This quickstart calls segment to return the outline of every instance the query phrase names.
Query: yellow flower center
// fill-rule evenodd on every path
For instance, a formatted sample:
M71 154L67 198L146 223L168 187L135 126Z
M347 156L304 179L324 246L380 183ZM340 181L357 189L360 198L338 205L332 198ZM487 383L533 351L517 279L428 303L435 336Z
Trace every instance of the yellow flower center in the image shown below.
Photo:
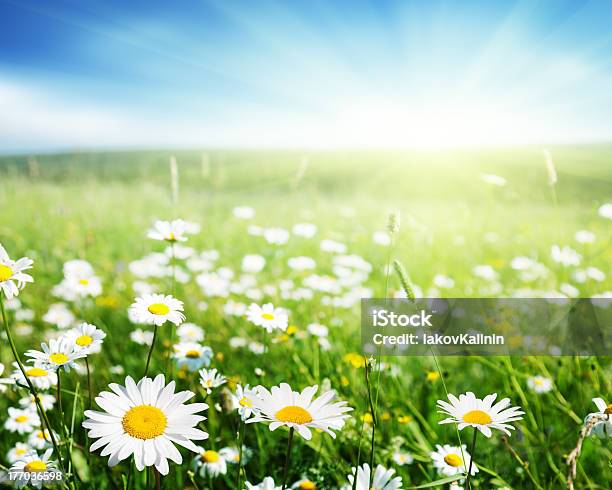
M15 418L15 421L19 423L23 423L27 421L28 420L28 416L24 415L20 415Z
M463 415L463 421L469 424L486 425L492 422L492 419L489 414L481 410L472 410Z
M155 315L165 315L169 313L170 309L166 304L160 303L154 303L149 306L148 309L149 312Z
M16 449L15 453L20 456L26 454L27 450L22 448L17 448L19 449Z
M13 273L12 269L6 265L2 264L0 264L0 282L3 282L8 280L12 277Z
M170 232L167 237L166 240L171 241L177 241L176 236L174 232Z
M47 375L47 371L43 369L39 368L31 368L26 371L26 375L29 377L43 377Z
M211 380L208 380L204 381L204 386L208 388L212 388L213 386L213 381Z
M289 423L300 424L305 424L309 423L313 420L311 415L308 411L301 407L297 406L287 406L276 412L275 417L278 421Z
M540 379L535 379L534 381L535 385L538 385L539 386L543 384L543 381Z
M207 463L214 463L219 461L220 457L219 453L215 451L211 450L207 450L201 454L201 460Z
M46 471L47 467L46 463L40 460L36 460L30 462L24 466L24 472L28 473L35 472L42 472Z
M190 350L186 352L185 356L188 358L199 358L200 356L200 355L199 351L195 350Z
M261 315L263 319L268 320L274 320L274 315L271 313L264 313Z
M38 431L37 434L37 438L42 439L46 439L45 435L42 431Z
M251 401L246 397L244 397L239 400L239 404L244 407L251 407L253 406Z
M66 354L62 353L54 353L49 356L50 361L57 365L62 365L68 362L69 358Z
M81 335L83 336L79 336L76 340L76 344L82 347L84 347L88 346L93 343L93 339L91 336L87 335Z
M298 488L301 490L316 490L316 484L313 482L309 480L308 480L301 482Z
M462 466L463 462L461 457L459 455L450 453L452 454L448 454L444 457L444 461L449 465L454 467L458 467Z
M612 414L612 404L609 404L604 411L604 415L605 414L609 415Z
M123 417L122 422L123 429L128 434L136 438L145 440L152 439L164 433L167 426L167 419L165 415L159 408L148 405L140 405L130 409Z
M84 278L78 281L80 285L86 286L88 285L90 281L88 279L84 279Z

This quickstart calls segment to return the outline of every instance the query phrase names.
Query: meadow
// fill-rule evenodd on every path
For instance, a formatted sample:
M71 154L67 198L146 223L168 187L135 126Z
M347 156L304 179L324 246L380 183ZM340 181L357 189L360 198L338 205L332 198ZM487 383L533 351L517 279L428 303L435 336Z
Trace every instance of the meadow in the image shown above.
M68 328L85 321L107 333L99 352L87 356L92 378L89 387L83 359L77 359L80 369L61 374L61 413L55 385L47 392L57 398L47 414L58 439L70 488L176 488L213 489L281 488L287 470L287 487L330 490L340 488L388 490L419 487L501 489L610 488L612 456L608 438L587 437L582 445L575 478L568 479L567 457L576 445L586 416L599 410L591 400L598 397L611 404L610 377L612 366L608 357L406 357L367 359L360 351L360 298L402 295L402 283L390 264L397 259L406 270L411 289L426 296L467 297L611 295L612 223L601 207L612 201L612 145L550 147L554 170L538 147L481 150L321 152L277 151L175 151L103 152L0 157L0 243L14 261L25 255L34 261L27 273L34 278L7 307L7 320L23 361L25 352L62 333L56 322L44 319L52 304L63 303L74 316ZM206 335L198 343L213 350L209 364L227 379L207 393L198 373L179 366L171 356L179 337L173 324L160 325L148 375L176 380L177 390L193 390L193 401L210 405L198 427L210 436L194 443L211 453L199 455L181 448L183 464L170 463L168 474L160 478L156 471L138 471L129 458L110 468L107 457L86 449L92 443L82 425L90 391L96 396L114 382L124 386L126 375L141 380L151 341L134 342L134 330L154 331L152 325L134 324L127 310L144 291L170 294L184 302L185 321L201 327ZM297 392L311 385L332 390L353 409L334 438L315 429L311 439L293 436L287 465L288 429L269 430L265 423L242 424L233 395L238 384L270 388L286 382ZM457 431L453 424L441 425L436 401L471 391L480 399L493 392L525 411L509 438L495 429L490 438L480 437L471 458L479 471L466 483L464 465L447 463L446 474L433 464L431 453L440 445L458 446L458 436L471 452L472 430ZM54 289L65 276L64 263L77 259L88 261L101 284L102 292L69 301ZM10 470L9 451L29 436L6 427L9 407L18 407L28 388L6 382L0 403L0 470ZM165 262L158 256L133 264L153 253L164 253L170 244L146 238L155 221L179 218L201 225L200 230L169 249ZM403 479L400 487L391 483L349 484L350 468L366 463L385 466ZM248 320L246 307L268 303L286 310L288 326L270 332ZM5 380L16 370L5 333L0 348ZM242 470L221 448L237 449L243 441ZM178 179L173 186L169 160L176 156ZM389 215L399 216L399 227L388 230ZM295 224L316 224L299 232ZM295 257L309 257L296 266ZM52 446L48 440L37 452Z

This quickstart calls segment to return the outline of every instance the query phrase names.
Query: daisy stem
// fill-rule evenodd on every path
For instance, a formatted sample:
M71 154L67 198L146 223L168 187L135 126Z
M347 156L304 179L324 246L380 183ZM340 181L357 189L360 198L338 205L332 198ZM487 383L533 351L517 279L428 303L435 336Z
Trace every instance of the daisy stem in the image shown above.
M372 417L372 430L371 443L370 464L370 468L373 468L375 452L375 437L377 422L377 417L376 412L372 398L372 392L370 384L370 378L369 376L370 366L369 362L366 358L366 363L364 368L365 372L365 376L368 394L368 400L371 413ZM372 483L373 473L370 476L370 486Z
M156 324L154 328L154 333L150 348L148 354L145 369L143 378L144 377L146 377L148 373L151 358L154 348L157 335L158 327Z
M42 406L36 389L27 375L24 366L21 361L10 330L4 307L3 299L3 295L0 291L0 308L5 330L13 356L27 384L36 404L38 409L42 415L45 424L49 432L54 450L57 455L60 468L64 473L63 463L57 442L54 435L52 428L46 413Z
M359 435L359 442L358 447L357 462L355 467L356 469L352 487L352 490L356 490L357 482L356 472L360 465L361 451L362 445L362 441L365 425L365 417L363 417L361 428Z
M173 375L173 371L174 365L171 360L173 350L175 333L175 325L171 323L170 328L170 346L166 360L166 371L170 371L170 377L174 376ZM176 298L176 259L175 242L171 242L171 247L172 274L171 292L172 296Z
M239 453L238 464L238 484L236 488L239 489L241 488L242 478L242 467L243 447L243 443L245 428L246 426L244 421L241 416L240 420L237 437L238 449Z
M62 401L61 386L61 368L57 370L57 396L59 416L62 433L67 438L66 427L64 421L64 414Z
M161 475L155 466L153 470L155 478L156 490L161 490Z
M474 426L474 431L473 436L472 443L470 451L470 462L467 473L466 482L467 490L471 490L471 473L474 459L475 455L475 450L478 431Z
M289 433L288 441L286 458L285 463L283 474L283 479L282 490L286 489L287 480L291 454L292 444L294 432L294 427L291 427Z
M85 361L87 373L88 396L88 407L91 411L92 405L92 395L91 376L89 363L87 357L85 357Z

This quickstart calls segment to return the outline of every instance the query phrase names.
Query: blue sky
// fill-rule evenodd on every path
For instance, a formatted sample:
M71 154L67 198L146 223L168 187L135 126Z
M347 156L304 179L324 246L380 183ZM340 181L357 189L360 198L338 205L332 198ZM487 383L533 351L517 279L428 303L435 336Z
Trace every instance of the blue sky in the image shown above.
M545 144L612 140L612 1L463 1L301 0L283 1L233 0L161 2L151 1L0 1L0 108L0 151L117 147L438 147L472 145Z

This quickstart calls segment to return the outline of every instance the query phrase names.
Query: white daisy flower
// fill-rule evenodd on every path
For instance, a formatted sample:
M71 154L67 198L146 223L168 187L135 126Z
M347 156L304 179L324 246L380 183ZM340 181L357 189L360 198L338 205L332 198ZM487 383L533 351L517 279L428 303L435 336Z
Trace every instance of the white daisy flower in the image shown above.
M200 383L209 395L215 387L216 388L226 383L226 378L213 368L209 370L205 369L201 369L199 372L200 378Z
M167 320L178 326L185 320L185 315L182 313L183 309L183 302L170 295L156 294L148 294L137 298L130 308L137 323L148 324L153 324L159 326L163 325Z
M20 434L29 433L31 432L40 425L40 420L38 415L35 411L20 409L12 407L8 407L8 417L4 425L5 429L11 432L16 432Z
M317 385L305 388L301 393L293 391L288 383L281 383L280 386L275 386L269 391L261 386L257 387L257 398L253 398L253 407L259 412L245 422L250 423L258 422L269 423L269 427L272 432L281 426L293 427L305 439L310 440L312 436L310 428L318 429L326 432L335 438L334 430L340 430L344 425L345 419L350 416L345 413L354 409L347 406L345 401L334 402L336 395L334 390L324 392L320 397L313 399L318 389Z
M67 301L75 301L82 298L99 296L102 292L102 284L99 278L92 275L93 276L83 277L73 276L67 277L59 284L52 289L52 294Z
M304 256L298 256L296 257L292 257L288 259L287 263L290 268L297 271L303 271L313 269L317 266L315 260L310 257Z
M352 474L348 476L349 484L344 486L342 490L349 490L353 488L356 471L356 483L355 490L396 490L402 488L402 478L398 476L394 478L395 470L391 469L388 470L381 465L377 466L372 479L372 484L370 485L371 472L370 467L367 463L359 467L358 469L352 468Z
M152 331L145 331L141 329L136 329L130 333L130 339L134 342L140 345L149 345L152 343L154 335Z
M308 325L307 330L311 335L318 337L327 337L329 332L329 331L328 327L318 323L313 323Z
M82 323L81 325L67 332L66 336L72 341L77 351L85 351L87 354L100 352L101 346L106 336L106 333L94 325L86 323Z
M170 222L168 221L163 221L159 220L154 223L153 227L148 231L147 236L148 238L161 241L176 242L183 242L187 240L186 233L188 233L188 225L183 219L177 219Z
M43 316L43 320L46 322L56 326L61 329L66 329L73 325L76 319L74 315L68 308L64 303L55 303L49 306L47 313Z
M47 449L41 458L34 449L29 452L21 459L12 464L8 472L19 475L15 482L17 488L21 488L27 485L30 485L35 488L40 488L44 485L47 486L60 480L58 477L53 481L47 478L39 478L35 475L42 473L59 472L54 462L49 460L54 449Z
M480 177L482 181L488 184L497 186L501 187L505 186L507 182L506 179L500 176L493 174L481 174Z
M320 249L325 252L335 253L342 254L346 253L347 249L346 245L343 243L328 239L323 239L320 244Z
M450 288L454 287L455 283L454 279L445 275L441 274L436 274L433 279L433 283L436 287L441 288Z
M587 230L577 230L574 236L575 241L582 244L591 244L595 242L596 241L596 237L595 233L592 232Z
M375 244L383 246L389 246L391 243L391 237L388 232L384 231L375 231L372 236L372 239Z
M260 306L253 302L249 307L246 315L248 320L255 325L265 328L269 333L276 329L284 331L287 329L288 323L288 316L285 311L279 308L275 308L272 303L267 303L260 307Z
M26 257L21 258L16 261L11 260L3 246L0 243L0 292L3 292L5 297L9 300L18 295L20 290L24 288L27 283L35 281L29 274L25 274L24 271L32 268L33 261Z
M77 351L76 347L72 341L66 336L62 336L57 339L50 339L49 344L45 343L41 343L42 352L35 350L29 350L24 354L36 363L40 363L44 369L56 371L62 368L67 372L76 367L75 360L86 357L87 351Z
M173 444L178 444L194 452L199 452L198 448L191 440L205 440L209 435L195 427L206 418L195 414L209 408L205 403L184 404L195 395L189 391L175 392L175 381L165 384L165 376L159 375L154 379L145 377L136 384L130 376L126 377L124 386L113 383L108 386L113 392L103 392L94 400L105 412L89 410L85 411L86 420L82 424L88 431L88 436L93 439L99 439L89 447L92 452L103 447L101 456L109 456L108 466L115 466L121 461L133 455L136 467L140 471L149 466L154 466L163 476L169 473L168 458L180 466L183 457Z
M261 271L265 267L266 261L264 257L260 255L256 254L250 254L243 257L241 267L243 271L249 274L255 274Z
M50 410L54 407L56 400L55 396L49 394L43 393L38 393L38 399L42 407L45 411ZM23 397L19 400L19 404L22 408L31 410L36 412L37 407L34 396L30 394L30 395Z
M32 432L28 437L28 443L30 447L40 450L47 448L52 446L52 439L48 429L43 430L39 429ZM56 440L56 441L60 440L59 436L54 432L53 434Z
M612 219L612 203L604 203L598 210L598 212L601 217L609 219Z
M553 384L552 379L544 377L540 375L536 375L538 376L528 377L527 384L530 389L536 393L540 394L549 392L552 390Z
M406 464L410 464L414 461L413 456L409 453L399 451L395 451L392 456L393 461L397 464L397 465L402 466Z
M451 394L448 397L451 403L440 400L437 401L439 412L451 416L439 424L454 423L458 424L458 429L461 430L469 426L473 427L481 431L487 437L491 437L492 433L491 429L497 429L510 436L511 435L508 429L515 429L509 422L522 420L521 415L525 413L518 407L514 407L508 408L510 404L510 398L505 398L494 405L493 404L498 394L492 394L488 395L483 399L479 399L471 392L463 393L458 398Z
M235 218L246 220L252 219L255 215L255 211L252 207L246 206L237 206L233 208L233 214Z
M577 266L581 263L582 257L580 254L568 246L561 247L558 245L553 245L551 248L551 257L554 261L563 265L564 266Z
M92 266L88 261L80 259L76 259L65 262L63 266L63 273L65 277L90 277L94 275L94 270Z
M199 326L193 323L185 322L178 327L176 331L178 338L183 342L200 342L204 339L205 335L204 330Z
M195 372L203 366L209 367L213 354L212 348L194 342L182 342L175 345L174 346L173 358L175 359L178 368L186 367L188 371Z
M227 473L227 463L225 459L221 454L222 453L212 450L206 450L198 445L199 455L194 457L192 464L193 469L203 478L207 476L214 477L219 475L223 475Z
M466 474L471 462L471 457L467 450L466 446L457 447L446 444L444 446L436 445L436 450L430 453L434 466L440 475L447 476L453 476L457 474ZM477 465L472 464L471 475L475 475L478 471Z
M585 418L585 424L589 422L593 417L597 417L600 421L596 423L589 434L595 435L601 438L608 438L612 437L612 404L608 404L601 398L593 398L592 400L597 407L598 411L590 414Z
M7 461L11 464L15 463L16 461L23 460L27 453L33 449L26 444L19 442L17 442L14 447L9 450L6 457Z
M297 236L305 238L310 238L314 237L317 231L317 225L310 223L298 223L292 226L292 233Z
M272 477L266 477L263 481L258 484L252 484L247 481L246 486L247 490L280 490L283 488L279 485L276 485Z
M0 378L0 393L4 393L9 385L13 385L14 383L14 379L10 378ZM3 374L5 367L1 362L0 365L0 376Z
M265 228L263 231L263 236L266 241L270 244L277 245L282 245L286 243L289 239L290 235L288 231L284 229L280 228Z
M46 390L57 384L57 375L54 370L48 369L44 363L40 362L36 362L29 366L24 366L25 372L29 380L36 388ZM17 383L23 386L27 386L27 382L22 372L17 363L13 363L14 370L11 376L15 381Z
M253 399L257 397L257 394L255 390L250 388L248 384L244 388L241 384L237 384L235 393L232 393L232 401L234 408L236 408L242 420L244 421L251 417L256 411L253 406Z
M240 454L237 448L231 447L225 447L219 450L219 454L225 459L227 463L232 464L238 464L240 461ZM243 461L242 466L246 465L248 461L252 455L252 450L243 445L242 450L242 459Z

